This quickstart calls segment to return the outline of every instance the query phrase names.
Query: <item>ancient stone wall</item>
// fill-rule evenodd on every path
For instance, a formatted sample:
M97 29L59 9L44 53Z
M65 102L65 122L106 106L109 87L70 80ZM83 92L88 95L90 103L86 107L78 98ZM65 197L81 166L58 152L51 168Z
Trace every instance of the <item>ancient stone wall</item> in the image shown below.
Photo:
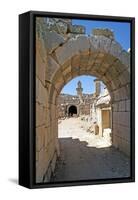
M52 173L54 171L55 165L56 160L59 153L58 144L56 140L57 138L57 120L56 106L49 98L49 83L48 76L51 72L48 72L48 64L47 49L45 45L45 37L43 34L42 20L40 19L39 18L36 24L36 182L45 182L49 181Z

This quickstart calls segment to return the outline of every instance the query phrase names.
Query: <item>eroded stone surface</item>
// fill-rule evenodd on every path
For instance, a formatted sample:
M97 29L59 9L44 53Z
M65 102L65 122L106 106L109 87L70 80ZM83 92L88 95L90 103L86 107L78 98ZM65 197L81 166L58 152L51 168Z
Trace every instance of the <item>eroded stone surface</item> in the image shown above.
M98 28L97 29L93 29L92 34L98 36L104 36L111 39L114 39L114 34L112 30L105 28L107 29Z
M50 81L56 72L56 70L57 72L59 68L60 70L60 67L56 61L49 55L47 58L48 68L47 77L48 81L49 79Z
M69 28L69 30L67 30L71 33L76 34L85 34L86 31L84 26L78 25L70 25Z
M45 39L45 46L47 49L48 53L50 53L54 50L59 46L63 44L65 40L64 41L64 37L63 37L59 34L58 34L54 31L50 32L46 32Z
M56 55L57 59L62 66L67 60L68 60L72 58L72 56L77 55L81 52L85 51L89 51L90 44L88 38L85 36L79 36L75 38L72 38L66 43L61 47L59 47L56 51Z

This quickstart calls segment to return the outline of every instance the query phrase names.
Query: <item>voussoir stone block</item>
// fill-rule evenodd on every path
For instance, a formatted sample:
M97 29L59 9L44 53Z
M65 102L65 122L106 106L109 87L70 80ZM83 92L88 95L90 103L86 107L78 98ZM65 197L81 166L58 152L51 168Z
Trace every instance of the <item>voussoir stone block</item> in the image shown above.
M49 79L50 81L56 72L60 67L56 61L49 55L47 59L48 64L47 77L48 81Z
M80 34L78 37L69 39L68 42L66 42L63 46L58 48L56 51L56 55L58 62L62 65L74 56L77 55L78 55L82 52L89 51L90 44L88 39L87 36L82 36L84 35L80 36Z
M89 52L87 52L83 54L80 56L80 68L83 68L83 70L87 70L86 69L88 65L89 58L90 56L89 57Z
M71 62L72 69L75 69L79 68L80 64L80 55L75 55L77 56L72 57Z
M67 76L66 75L71 72L71 66L67 67L63 72L63 76Z
M130 68L130 54L124 50L123 50L120 55L119 58L122 63L123 64L127 67Z
M54 31L49 32L47 31L45 35L45 46L47 49L48 53L52 53L52 51L54 51L57 47L61 45L65 42L64 37Z
M124 85L130 83L130 74L127 69L126 71L125 69L125 71L121 73L119 77L118 77L122 85Z
M45 84L46 72L46 64L40 55L39 52L36 52L36 74L43 83L44 84Z
M41 104L46 107L48 99L48 93L47 88L44 87L44 86L39 79L36 79L36 101L40 103Z
M118 58L120 58L120 55L122 51L122 48L120 44L113 40L110 46L110 48L109 53L115 57Z
M100 36L91 36L90 39L91 47L91 51L98 51L108 53L110 49L111 41L112 40L104 36L98 35Z

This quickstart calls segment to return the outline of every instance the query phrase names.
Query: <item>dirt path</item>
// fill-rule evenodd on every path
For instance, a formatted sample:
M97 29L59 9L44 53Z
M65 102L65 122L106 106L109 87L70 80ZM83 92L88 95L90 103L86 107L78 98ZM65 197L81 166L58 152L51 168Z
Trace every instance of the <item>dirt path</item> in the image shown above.
M72 118L61 121L59 125L59 138L61 155L57 163L55 173L51 181L63 181L84 180L95 179L110 178L129 177L129 159L122 154L122 153L118 151L114 148L110 146L110 143L103 139L90 133L85 131L82 127L84 122L83 122L76 118Z

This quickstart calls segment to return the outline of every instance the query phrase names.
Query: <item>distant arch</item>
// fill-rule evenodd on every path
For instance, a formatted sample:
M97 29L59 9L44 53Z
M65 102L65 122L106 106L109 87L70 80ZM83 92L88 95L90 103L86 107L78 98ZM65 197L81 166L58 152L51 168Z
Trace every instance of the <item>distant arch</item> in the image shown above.
M77 107L75 105L71 105L70 107L69 105L68 111L68 115L72 117L74 114L77 115Z

